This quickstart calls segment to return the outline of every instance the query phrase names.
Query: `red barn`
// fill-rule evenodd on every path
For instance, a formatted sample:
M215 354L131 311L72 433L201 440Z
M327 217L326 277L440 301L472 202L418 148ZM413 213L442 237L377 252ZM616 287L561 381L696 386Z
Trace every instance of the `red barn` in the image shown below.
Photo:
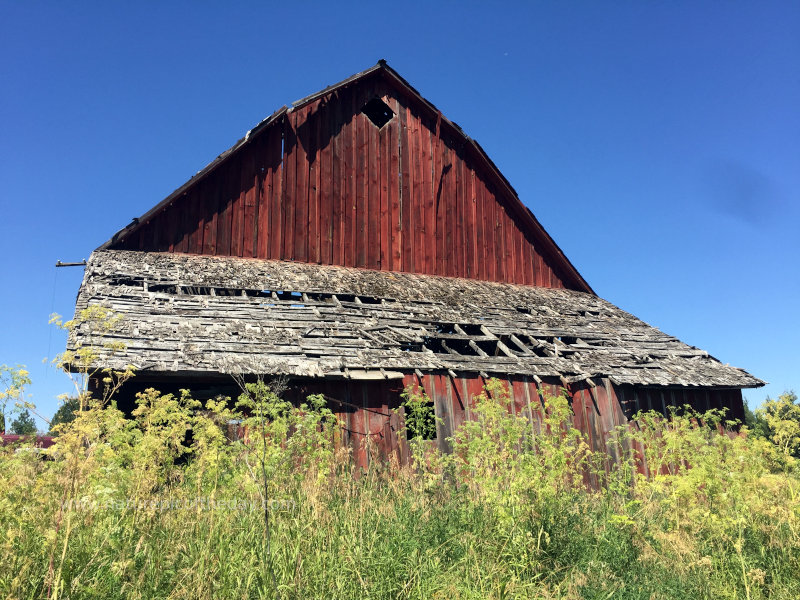
M470 400L490 376L506 381L514 398L513 409L536 419L530 407L543 390L565 387L572 396L576 425L589 433L596 448L603 448L606 434L638 410L688 404L700 409L727 407L733 417L743 418L742 388L764 385L759 380L653 328L597 296L481 148L383 61L371 68L275 112L159 204L119 232L90 256L76 308L100 304L125 317L113 332L91 332L85 326L72 333L68 345L124 341L125 350L102 355L99 365L119 368L132 363L138 374L123 389L129 395L150 385L166 391L189 388L200 398L233 392L231 373L290 377L293 395L323 392L339 414L359 465L369 460L361 442L369 435L383 454L402 453L400 417L393 414L405 385L421 385L435 402L439 445L470 413Z

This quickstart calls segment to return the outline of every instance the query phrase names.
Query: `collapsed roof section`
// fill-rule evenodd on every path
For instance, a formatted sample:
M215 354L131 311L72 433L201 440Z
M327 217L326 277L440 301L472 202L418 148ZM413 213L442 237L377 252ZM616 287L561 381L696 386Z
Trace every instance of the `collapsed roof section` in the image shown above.
M581 292L433 276L249 259L108 250L92 253L75 308L103 305L123 317L113 331L94 331L86 322L71 334L68 344L71 349L91 342L101 348L98 364L116 369L132 364L138 371L164 374L279 373L300 377L394 378L415 370L563 378L567 383L603 376L618 384L744 388L764 385L760 380L658 330L596 296ZM101 347L119 341L126 349L114 353Z

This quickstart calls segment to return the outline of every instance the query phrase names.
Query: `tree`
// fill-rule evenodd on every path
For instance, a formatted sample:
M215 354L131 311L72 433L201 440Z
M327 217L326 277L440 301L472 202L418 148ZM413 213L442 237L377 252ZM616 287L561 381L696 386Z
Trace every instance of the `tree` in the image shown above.
M65 399L54 415L50 423L50 427L49 432L51 435L55 433L54 429L56 425L72 422L76 417L77 413L80 409L80 398L73 396Z
M28 371L23 366L11 367L4 364L0 366L0 431L5 431L5 411L6 407L9 402L16 402L22 399L24 387L31 383Z
M29 411L26 409L21 412L11 425L11 432L18 435L33 435L37 432L35 421Z
M800 459L800 404L798 404L798 395L791 391L782 393L776 400L767 398L761 407L755 411L755 422L752 428L756 434L766 438L778 447L784 455Z

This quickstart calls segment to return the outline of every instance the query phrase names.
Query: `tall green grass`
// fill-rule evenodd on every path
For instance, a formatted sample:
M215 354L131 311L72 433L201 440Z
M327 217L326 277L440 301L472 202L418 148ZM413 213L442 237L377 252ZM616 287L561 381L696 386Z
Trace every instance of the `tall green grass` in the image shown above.
M109 404L84 398L78 419L62 427L57 443L44 458L29 448L3 448L0 456L0 595L9 598L600 598L800 598L800 508L795 463L777 460L768 443L747 436L719 434L720 415L641 415L637 425L618 431L618 463L592 452L581 433L569 427L569 404L564 397L549 398L537 406L545 425L538 432L509 412L507 391L496 381L476 401L473 418L454 434L452 455L441 456L423 439L411 440L414 465L372 462L369 472L355 473L348 451L340 444L338 423L319 396L294 409L264 384L251 384L238 403L211 402L202 407L187 395L142 394L132 420ZM241 419L247 429L246 439L228 440L227 423ZM598 491L585 485L589 473L604 483ZM645 460L651 477L637 474Z

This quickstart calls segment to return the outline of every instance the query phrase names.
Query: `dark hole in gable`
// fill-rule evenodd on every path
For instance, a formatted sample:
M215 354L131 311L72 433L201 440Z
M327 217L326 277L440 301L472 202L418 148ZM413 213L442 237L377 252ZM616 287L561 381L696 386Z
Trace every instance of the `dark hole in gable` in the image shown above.
M394 113L388 105L379 98L373 98L362 107L361 112L367 116L375 126L376 126L380 129L394 117Z

